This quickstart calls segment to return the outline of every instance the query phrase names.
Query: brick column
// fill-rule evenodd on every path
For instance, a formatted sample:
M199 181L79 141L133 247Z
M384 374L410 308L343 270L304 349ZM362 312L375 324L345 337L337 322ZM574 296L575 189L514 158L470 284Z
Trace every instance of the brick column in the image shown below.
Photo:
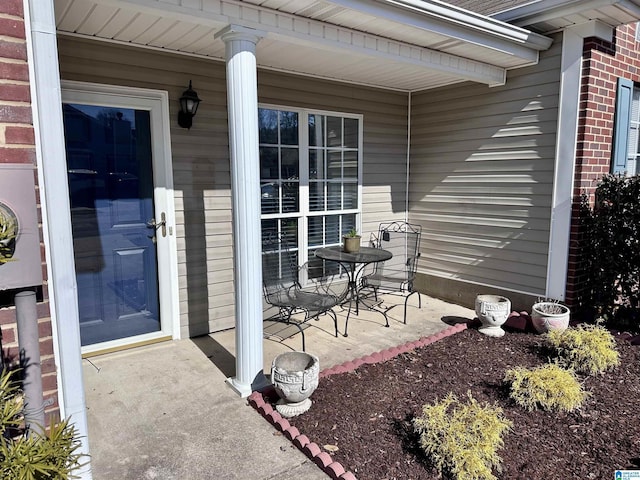
M573 307L577 307L583 279L580 269L580 258L579 243L580 239L579 210L581 195L586 194L593 205L595 190L600 179L610 171L614 124L617 78L622 77L640 83L640 59L638 55L638 44L635 39L636 23L618 27L611 42L595 38L586 38L584 46L582 80L580 99L580 112L573 198L572 221L566 294L566 303Z
M35 144L32 115L23 4L23 0L1 0L0 5L0 163L13 164L29 164L34 166L34 175L36 183L36 198L39 203L37 183ZM43 386L47 420L60 417L57 396L57 378L46 279L46 267L42 252L44 285L39 289L37 306ZM2 342L5 352L14 363L18 361L18 349L15 308L13 304L15 292L11 291L0 292L0 327L2 331ZM41 233L41 249L44 249Z

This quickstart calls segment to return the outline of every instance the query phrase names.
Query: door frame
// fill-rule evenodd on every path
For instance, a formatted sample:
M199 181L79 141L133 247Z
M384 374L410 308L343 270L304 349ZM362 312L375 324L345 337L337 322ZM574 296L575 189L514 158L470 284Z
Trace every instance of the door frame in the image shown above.
M159 307L161 326L160 331L100 343L82 347L83 356L101 353L169 339L179 339L180 333L179 295L175 207L174 198L172 160L170 134L169 97L167 91L83 82L61 80L62 102L146 110L150 111L154 191L154 218L160 218L161 212L165 213L168 236L164 237L158 236L157 249L158 287Z

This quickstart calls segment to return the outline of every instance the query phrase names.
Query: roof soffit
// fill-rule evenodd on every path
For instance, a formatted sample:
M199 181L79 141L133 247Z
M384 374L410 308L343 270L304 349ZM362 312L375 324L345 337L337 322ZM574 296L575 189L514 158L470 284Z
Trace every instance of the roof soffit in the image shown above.
M83 6L88 13L98 8L118 9L118 14L111 14L115 21L122 12L124 30L127 10L132 17L140 13L155 16L165 22L183 22L185 35L195 28L201 29L196 33L203 39L208 38L207 28L213 33L232 23L266 31L269 39L286 44L327 52L335 58L337 53L366 56L368 62L387 62L395 67L406 68L406 73L418 77L421 69L425 69L424 81L408 82L399 89L415 90L466 80L493 85L504 84L507 69L537 62L538 51L548 47L551 40L523 29L459 9L446 8L441 2L405 0L337 0L331 3L357 23L361 11L371 8L385 23L381 28L376 16L379 34L351 28L346 21L340 25L329 20L321 21L266 7L264 3L287 6L296 11L320 2L322 0L295 0L288 2L268 0L146 0L55 0L59 10L72 9L71 5ZM172 44L151 44L102 33L107 31L120 33L117 24L91 32L86 29L60 28L61 20L57 23L61 32L123 43L172 50ZM430 48L420 45L420 38L408 44L407 38L414 39L405 31L411 28L424 30L434 46ZM280 65L276 54L268 58L258 65L297 73L292 63ZM220 47L208 49L204 56L221 59ZM440 74L432 85L426 80L428 71ZM316 71L300 68L299 73L317 75ZM174 51L195 54L199 52L178 48ZM394 88L392 80L377 86ZM351 81L347 73L343 77L331 77L345 81ZM444 39L438 47L433 41L434 37ZM358 75L354 70L353 81L360 82ZM211 35L211 42L222 42ZM350 65L345 64L345 73Z
M498 12L504 11L521 5L531 3L531 0L445 0L451 5L484 15L490 16Z
M495 14L494 18L527 28L533 28L546 34L561 30L565 28L596 20L613 27L640 20L640 2L636 0L535 0L524 5L515 7Z

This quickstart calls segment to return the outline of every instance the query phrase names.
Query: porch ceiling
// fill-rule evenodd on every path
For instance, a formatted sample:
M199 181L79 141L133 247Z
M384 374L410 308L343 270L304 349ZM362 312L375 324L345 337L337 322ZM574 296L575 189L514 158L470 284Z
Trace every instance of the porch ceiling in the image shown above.
M541 32L546 34L561 30L568 27L585 24L593 20L597 20L612 27L635 22L640 20L640 1L634 0L537 0L515 8L496 14L495 18Z
M73 0L54 0L58 34L75 35L223 60L225 56L225 45L213 35L229 24L237 24L263 31L266 36L258 43L256 56L259 67L330 79L406 91L416 91L468 80L493 85L504 84L507 69L528 65L537 61L539 51L549 47L550 39L487 17L453 7L445 7L441 2L414 0Z

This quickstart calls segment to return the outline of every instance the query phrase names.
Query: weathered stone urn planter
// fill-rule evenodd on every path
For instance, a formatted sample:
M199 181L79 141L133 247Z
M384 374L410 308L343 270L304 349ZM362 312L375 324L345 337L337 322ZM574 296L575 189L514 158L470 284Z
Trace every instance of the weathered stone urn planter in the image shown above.
M568 328L570 316L570 309L564 305L551 301L543 301L533 304L531 316L532 323L535 329L539 333L546 333L553 330L562 331Z
M477 295L475 303L475 312L482 325L479 329L479 332L492 337L502 337L506 332L500 327L506 322L511 310L511 305L510 300L505 297L497 295Z
M272 363L271 379L280 398L275 409L284 417L290 418L305 412L310 408L312 403L309 397L317 388L319 379L319 361L317 356L304 352L286 352L275 357Z

